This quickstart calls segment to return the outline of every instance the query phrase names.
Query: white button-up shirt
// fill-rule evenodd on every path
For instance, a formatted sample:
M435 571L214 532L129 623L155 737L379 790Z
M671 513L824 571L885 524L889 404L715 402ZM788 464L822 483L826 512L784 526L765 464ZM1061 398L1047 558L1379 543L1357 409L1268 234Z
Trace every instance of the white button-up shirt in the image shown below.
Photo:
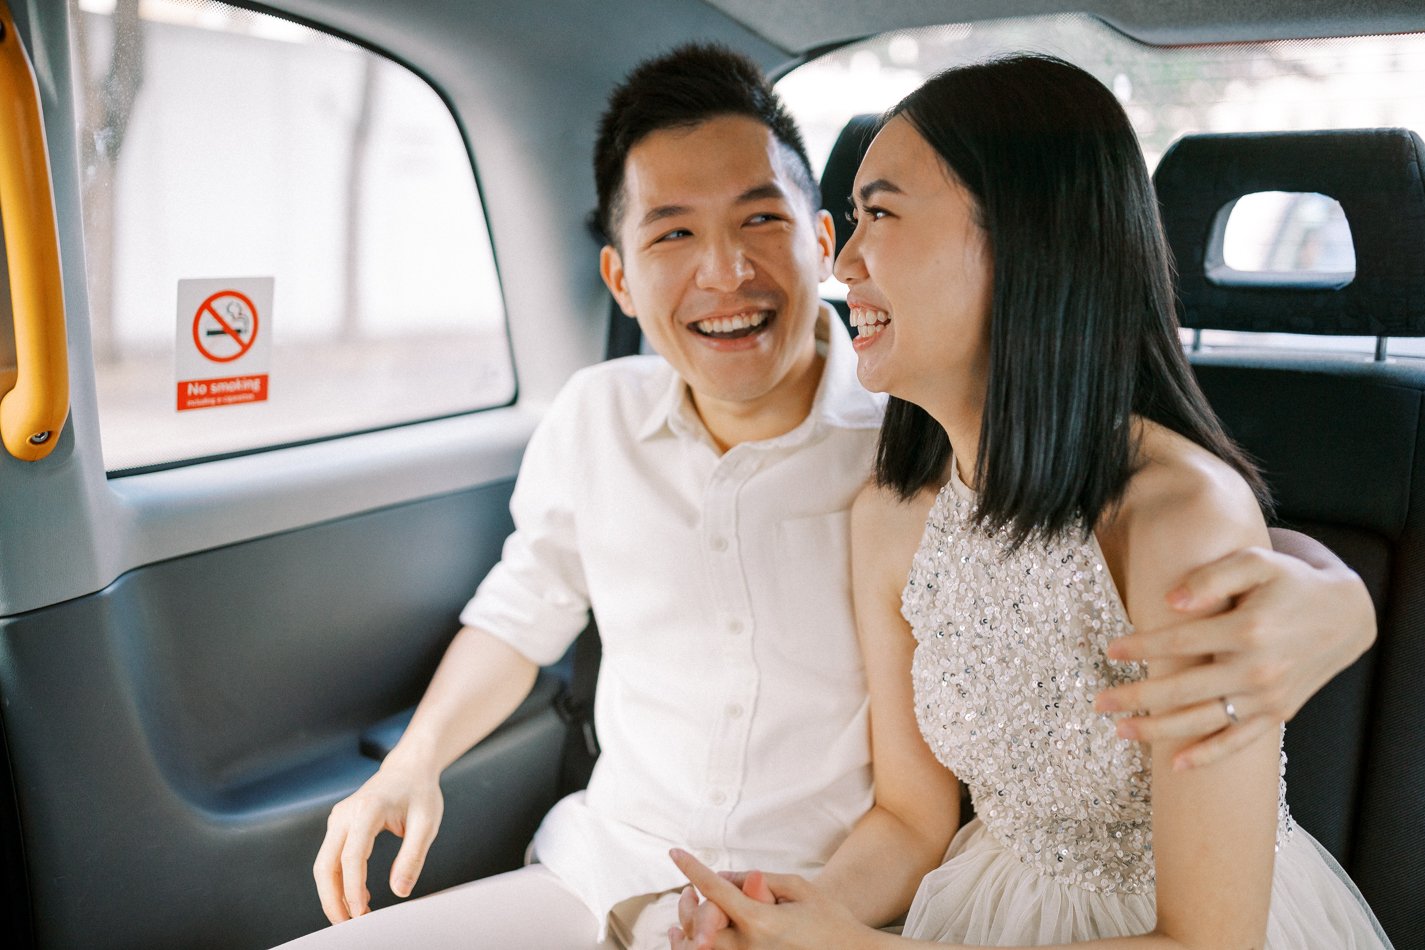
M592 607L603 641L594 718L602 750L587 790L564 798L545 819L534 840L537 858L577 890L600 921L618 901L686 883L666 855L670 846L686 847L711 866L814 874L872 803L866 691L852 615L849 575L849 505L869 473L883 402L859 387L849 336L828 309L818 323L826 359L811 413L786 435L718 452L697 415L685 383L659 357L637 356L599 364L577 373L558 396L528 445L511 503L515 527L497 564L460 616L463 623L496 635L541 665L558 660L582 629Z

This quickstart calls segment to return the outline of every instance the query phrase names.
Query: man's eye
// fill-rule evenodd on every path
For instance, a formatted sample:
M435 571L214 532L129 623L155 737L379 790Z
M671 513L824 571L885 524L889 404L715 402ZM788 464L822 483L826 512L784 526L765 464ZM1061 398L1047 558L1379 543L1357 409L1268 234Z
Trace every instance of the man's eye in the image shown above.
M661 243L672 240L677 240L691 236L691 232L687 229L676 229L658 236L653 243Z
M783 216L772 212L765 212L752 215L748 220L748 224L759 224L784 220Z

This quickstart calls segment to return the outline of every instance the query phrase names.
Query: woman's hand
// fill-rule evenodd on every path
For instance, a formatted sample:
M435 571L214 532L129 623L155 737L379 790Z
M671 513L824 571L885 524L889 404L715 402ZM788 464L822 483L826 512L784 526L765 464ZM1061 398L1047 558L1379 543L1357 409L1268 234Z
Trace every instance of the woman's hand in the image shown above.
M690 885L680 895L678 906L679 928L670 928L669 937L672 950L710 950L716 946L717 935L730 927L731 921L718 905L710 901L700 901L696 889ZM766 884L762 871L753 870L748 872L718 871L718 876L728 881L753 900L768 904L775 903L775 898Z
M707 900L699 905L695 894L686 891L680 900L679 913L683 929L672 928L669 933L672 950L825 950L828 946L851 950L875 945L878 933L860 924L847 909L821 894L814 884L797 875L765 874L756 870L742 875L719 876L687 852L675 848L669 856ZM719 916L706 908L715 907L727 923L715 931L700 929L718 922Z

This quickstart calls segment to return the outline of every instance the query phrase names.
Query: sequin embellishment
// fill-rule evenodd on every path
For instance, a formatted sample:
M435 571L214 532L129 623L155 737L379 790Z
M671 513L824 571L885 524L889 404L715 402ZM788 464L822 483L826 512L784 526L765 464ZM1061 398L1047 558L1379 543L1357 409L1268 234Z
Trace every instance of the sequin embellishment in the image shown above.
M989 533L971 521L973 502L966 489L953 483L942 490L933 507L902 598L902 611L918 640L912 667L917 717L922 734L938 759L969 786L977 814L989 832L1022 861L1056 880L1094 891L1151 892L1153 885L1149 755L1145 745L1117 738L1113 719L1092 709L1095 694L1110 686L1143 678L1142 664L1113 662L1105 656L1108 642L1133 630L1096 543L1077 532L1047 540L1034 538L1010 552L1006 533ZM1279 797L1278 847L1293 825L1285 804L1283 780Z

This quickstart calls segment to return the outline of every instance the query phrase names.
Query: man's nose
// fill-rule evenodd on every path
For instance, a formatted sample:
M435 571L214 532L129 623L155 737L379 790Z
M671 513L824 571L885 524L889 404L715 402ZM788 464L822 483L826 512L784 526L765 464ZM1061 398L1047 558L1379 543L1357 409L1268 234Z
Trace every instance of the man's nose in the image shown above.
M735 291L754 277L755 271L740 242L735 239L722 239L709 244L700 263L698 274L699 289L725 293Z

